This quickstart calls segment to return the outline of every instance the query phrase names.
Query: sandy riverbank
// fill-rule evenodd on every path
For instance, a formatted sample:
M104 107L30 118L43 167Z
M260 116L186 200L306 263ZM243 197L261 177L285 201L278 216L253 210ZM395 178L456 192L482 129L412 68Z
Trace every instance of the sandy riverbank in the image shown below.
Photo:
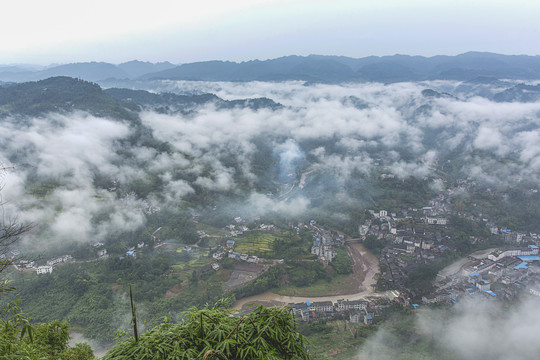
M378 260L375 256L365 249L361 243L350 243L347 247L353 261L353 273L350 278L351 282L349 287L350 293L338 294L329 294L324 296L316 297L289 296L281 295L268 291L264 293L244 298L239 300L234 304L233 308L239 310L252 306L261 304L264 305L285 305L289 303L295 303L309 301L330 301L335 302L340 299L356 300L363 299L367 297L395 297L395 293L390 291L379 293L374 292L374 287L376 283L376 275L379 271L379 265Z

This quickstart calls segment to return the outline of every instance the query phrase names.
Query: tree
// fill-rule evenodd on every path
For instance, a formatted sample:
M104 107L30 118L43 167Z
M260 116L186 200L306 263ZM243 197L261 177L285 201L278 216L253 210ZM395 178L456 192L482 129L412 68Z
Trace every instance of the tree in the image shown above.
M338 274L348 274L352 273L353 269L352 268L352 261L347 251L341 248L336 248L337 252L337 254L331 264Z
M30 225L25 225L18 222L17 218L6 217L4 210L5 201L3 200L2 193L4 186L3 180L6 173L9 168L0 164L0 274L14 261L13 257L9 256L9 252L13 244L19 240L20 236L30 230L32 226ZM0 285L0 293L7 289L7 281Z
M105 356L104 360L171 359L226 359L230 360L267 359L312 359L307 349L307 341L305 337L297 332L295 319L285 307L266 308L261 305L249 314L241 317L227 309L223 302L219 302L214 306L200 310L193 308L185 314L184 321L178 324L171 324L166 322L154 328L144 335L139 336L138 342L133 336L117 343Z
M94 359L93 351L88 344L78 344L72 348L68 348L69 336L69 325L63 322L55 321L40 324L34 327L30 322L30 317L24 313L16 300L5 303L1 301L0 314L0 359L32 359L49 360L58 359L89 360ZM5 218L3 211L4 204L1 194L4 185L0 182L0 255L5 255L0 257L0 275L14 261L13 257L7 256L11 246L18 241L21 235L30 230L32 226L19 223L16 218ZM16 290L6 280L0 283L0 300L5 292ZM0 166L0 181L8 168Z

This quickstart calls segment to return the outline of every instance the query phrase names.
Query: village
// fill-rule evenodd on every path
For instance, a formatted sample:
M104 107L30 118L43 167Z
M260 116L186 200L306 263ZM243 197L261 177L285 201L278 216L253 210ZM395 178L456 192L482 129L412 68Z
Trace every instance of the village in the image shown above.
M510 300L523 293L540 297L540 257L538 253L540 238L538 234L521 232L499 227L488 218L457 213L458 217L483 224L488 231L486 237L469 235L466 240L472 244L483 243L488 236L500 239L505 245L470 254L438 274L433 285L433 292L421 295L421 304L415 303L410 299L419 299L418 294L406 284L408 277L420 266L430 264L456 250L455 235L450 231L451 217L456 215L450 204L450 197L454 192L466 189L471 185L461 180L456 187L443 190L423 208L406 208L397 213L380 210L368 210L367 220L358 226L359 239L346 239L344 235L326 229L312 219L307 223L289 224L297 232L308 229L313 238L310 252L326 267L336 257L336 247L346 247L350 241L357 241L365 244L374 239L382 244L379 257L380 267L377 286L378 290L396 290L397 298L403 305L414 309L431 303L456 303L460 298L472 296L496 299ZM218 271L221 267L220 263L225 257L247 265L237 265L229 282L224 286L224 290L232 290L247 284L273 265L284 263L283 259L261 258L253 253L237 251L235 239L240 239L250 232L276 233L276 225L257 222L249 224L240 217L234 217L234 222L223 229L224 233L218 236L210 235L201 230L197 231L200 240L208 237L217 241L210 254L210 262L201 268L199 272ZM293 303L289 304L292 312L300 321L309 321L338 316L349 316L349 321L371 323L387 305L388 299L378 297L368 300L348 300ZM37 266L35 261L20 260L15 266L19 270L35 271L38 275L49 274L59 265L75 261L72 255L63 255L49 260L43 265ZM109 255L104 243L96 242L89 245L94 250L96 259L106 259ZM143 242L125 250L118 258L137 257L137 252L150 245ZM155 248L165 245L157 237L160 227L152 232L149 243ZM196 245L185 245L181 250L189 255ZM16 258L18 254L13 250L10 258Z
M472 245L486 243L489 237L497 239L503 246L475 252L438 273L433 292L422 296L422 304L441 303L455 303L462 297L472 296L485 298L510 300L523 293L540 296L540 258L537 253L540 243L540 234L528 233L497 227L495 223L481 214L474 216L457 212L458 218L478 222L487 228L488 235L484 236L469 235L464 241ZM360 240L365 241L370 237L380 240L385 244L380 253L381 271L378 284L379 290L394 289L401 291L400 300L406 306L417 308L422 305L411 303L411 298L419 298L414 290L405 285L410 274L420 266L429 264L457 250L455 236L449 229L450 221L449 216L453 214L450 204L450 197L453 192L467 190L472 184L460 179L457 186L440 193L423 208L403 208L400 215L382 210L378 211L368 210L373 218L359 226Z
M386 298L376 297L359 300L340 299L335 302L331 301L323 301L315 302L307 301L299 303L292 303L288 304L292 314L296 317L298 321L304 321L304 322L338 318L346 320L352 323L363 323L366 325L372 325L376 322L378 317L383 313L384 309L391 305L392 301Z

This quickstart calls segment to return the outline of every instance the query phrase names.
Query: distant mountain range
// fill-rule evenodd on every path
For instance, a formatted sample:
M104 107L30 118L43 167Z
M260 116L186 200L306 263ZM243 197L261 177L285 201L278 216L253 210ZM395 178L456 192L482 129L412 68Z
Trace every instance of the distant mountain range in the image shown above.
M39 70L31 70L14 66L0 66L0 81L7 82L33 81L56 76L68 76L96 82L109 79L154 80L158 79L171 80L215 81L274 81L297 80L324 83L363 82L367 81L388 83L406 81L433 80L439 79L469 81L479 78L512 79L529 80L540 79L540 56L512 55L503 55L491 53L470 52L455 56L436 56L430 57L399 55L378 57L374 56L355 59L347 57L314 55L306 56L289 56L264 61L256 60L238 63L227 61L211 61L190 63L176 66L168 62L156 63L132 61L117 65L101 62L76 63L51 67Z
M168 62L152 63L135 60L117 65L103 62L90 62L76 63L54 66L43 69L36 70L21 66L4 66L0 65L0 81L7 82L18 82L35 81L57 76L67 76L94 82L109 79L135 79L149 73L159 72L176 66Z

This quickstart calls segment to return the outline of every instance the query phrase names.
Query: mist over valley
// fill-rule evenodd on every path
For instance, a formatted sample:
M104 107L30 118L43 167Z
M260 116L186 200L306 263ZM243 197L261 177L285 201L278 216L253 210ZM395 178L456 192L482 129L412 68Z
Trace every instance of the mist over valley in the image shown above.
M380 316L380 328L353 327L347 358L388 358L402 354L385 343L400 343L413 356L420 354L456 355L451 347L460 347L459 358L472 359L490 349L491 341L464 316L475 312L468 296L452 310L410 310L438 290L434 285L439 270L478 249L538 246L540 151L540 92L536 73L496 67L483 71L420 73L423 64L444 60L462 62L475 54L455 58L405 58L418 72L409 76L361 77L362 69L384 66L374 62L360 66L364 60L293 57L287 61L315 61L315 68L297 64L304 75L276 75L271 62L210 64L228 69L211 76L196 78L181 71L191 68L209 75L208 64L183 65L139 63L124 64L125 76L101 71L86 79L57 76L31 82L3 83L0 89L0 163L4 169L2 195L4 218L34 226L12 249L42 267L49 260L67 254L74 258L45 274L14 270L10 273L26 306L38 321L67 320L89 338L109 343L115 330L130 328L128 285L134 283L143 332L165 315L178 322L180 311L231 295L236 299L260 294L310 298L333 295L383 294L366 316ZM518 321L525 312L536 320L535 297L525 294L526 300L501 322L488 318L511 305L489 304L479 322L492 329L512 323L512 335L519 343L521 331L533 331L537 325ZM339 333L329 316L326 329L309 321L301 326L305 334ZM58 74L49 69L36 72L13 72L1 79L10 81ZM387 252L403 247L401 271L396 270ZM528 359L540 349L532 345L520 356L520 348L514 348L513 359ZM271 75L234 77L248 66ZM524 282L533 284L537 266L530 262ZM237 253L258 261L252 264L230 259L234 249ZM329 242L331 258L316 249L320 240ZM396 330L404 322L411 333L396 340ZM357 75L343 76L323 72L332 61L334 70ZM496 359L509 358L503 347L489 353ZM385 314L383 309L401 305L406 313ZM441 335L441 339L426 345L426 333ZM432 317L448 320L448 328L442 329ZM376 260L356 264L365 256L367 250ZM471 329L469 339L459 335L462 327ZM487 337L502 338L494 329ZM507 231L522 237L510 239ZM522 62L537 60L523 56Z

